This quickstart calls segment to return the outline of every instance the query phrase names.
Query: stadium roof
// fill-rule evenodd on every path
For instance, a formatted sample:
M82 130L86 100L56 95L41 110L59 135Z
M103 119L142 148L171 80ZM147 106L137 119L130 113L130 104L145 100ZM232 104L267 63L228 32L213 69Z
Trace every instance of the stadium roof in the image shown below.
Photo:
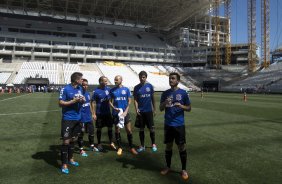
M55 18L68 19L70 16L77 20L94 21L106 21L113 24L117 21L126 24L151 26L161 30L169 30L186 21L193 20L197 16L206 14L210 6L210 0L0 0L1 13L12 13L39 16L51 16Z

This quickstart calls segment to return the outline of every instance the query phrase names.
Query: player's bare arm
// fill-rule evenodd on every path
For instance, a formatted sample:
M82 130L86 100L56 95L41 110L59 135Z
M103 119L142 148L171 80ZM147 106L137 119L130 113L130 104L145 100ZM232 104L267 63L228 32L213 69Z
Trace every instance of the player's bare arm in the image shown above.
M91 109L92 117L94 120L97 120L96 111L96 101L92 100L91 101L91 106L90 104Z

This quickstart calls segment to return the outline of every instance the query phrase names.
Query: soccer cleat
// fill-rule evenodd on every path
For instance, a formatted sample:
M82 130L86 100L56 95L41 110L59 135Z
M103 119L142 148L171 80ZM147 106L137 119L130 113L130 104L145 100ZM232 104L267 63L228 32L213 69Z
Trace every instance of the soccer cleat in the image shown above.
M120 156L122 155L122 148L118 148L117 155Z
M144 151L145 151L145 146L140 146L137 150L138 153L140 153Z
M80 152L81 156L86 157L89 155L83 150L80 150Z
M110 145L111 148L115 150L117 149L114 143L112 142Z
M189 178L189 176L186 170L182 170L181 172L181 176L183 180L188 180Z
M75 161L69 161L69 164L73 166L78 167L79 165L79 163Z
M162 170L161 169L161 173L160 171L161 175L166 175L170 172L170 168L167 167Z
M152 151L155 152L157 151L157 147L156 144L153 144L152 147Z
M139 153L134 149L136 148L131 148L130 151L133 155L137 155Z
M64 174L69 174L69 169L67 167L63 166L61 168L61 172Z
M103 152L103 148L101 144L98 144L97 148L99 152ZM94 148L95 148L95 147L94 146Z
M91 146L90 149L92 151L99 152L99 148L98 150L95 146Z

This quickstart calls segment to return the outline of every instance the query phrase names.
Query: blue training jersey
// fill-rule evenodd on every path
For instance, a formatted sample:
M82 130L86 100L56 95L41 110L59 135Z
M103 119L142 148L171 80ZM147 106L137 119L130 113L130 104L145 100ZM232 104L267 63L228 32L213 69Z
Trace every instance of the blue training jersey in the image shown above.
M98 87L93 91L92 100L96 102L96 114L99 115L106 115L111 113L110 110L109 100L110 98L110 88L106 86L104 89Z
M164 116L166 125L175 127L184 125L184 110L178 107L174 106L174 103L178 102L183 105L186 105L184 106L190 105L190 100L188 94L185 90L179 88L175 91L174 91L171 89L164 91L161 96L161 100L160 103L164 102L167 98L170 98L171 100L171 104L167 105L165 108L165 114Z
M113 103L114 107L119 108L121 108L124 112L128 105L128 99L131 98L131 94L130 90L126 87L122 86L123 87L115 87L110 90L110 95L113 100ZM113 115L117 115L119 113L114 110L112 112Z
M133 94L136 99L136 100L138 103L138 108L140 112L151 112L153 111L152 106L152 98L154 94L154 90L152 85L150 83L146 83L143 85L140 83L134 87L134 91Z
M82 106L82 104L78 102L69 106L63 106L62 109L62 119L65 120L77 120L77 121L81 119L81 114L80 110ZM68 84L61 89L60 93L59 100L68 101L72 101L75 96L82 95L82 87L78 85L75 89L71 84Z
M91 122L92 120L92 116L90 104L90 96L89 92L85 91L84 93L83 91L83 96L84 96L86 101L84 101L86 102L82 104L81 113L81 119L80 121L84 123Z

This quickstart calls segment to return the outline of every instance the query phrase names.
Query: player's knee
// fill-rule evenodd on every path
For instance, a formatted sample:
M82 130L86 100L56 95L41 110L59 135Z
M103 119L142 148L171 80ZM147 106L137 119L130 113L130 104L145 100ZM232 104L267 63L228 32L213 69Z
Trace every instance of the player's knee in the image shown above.
M116 128L115 131L115 133L120 133L120 129L118 128Z
M65 140L63 141L63 145L69 145L70 143L70 139Z
M178 148L180 152L181 152L186 150L186 145L185 144L182 144L178 145Z
M150 133L154 133L155 131L155 129L153 128L151 128L149 129Z
M127 134L132 134L132 130L130 129L126 129Z
M73 136L71 142L77 141L78 140L78 136L74 136L74 138Z

